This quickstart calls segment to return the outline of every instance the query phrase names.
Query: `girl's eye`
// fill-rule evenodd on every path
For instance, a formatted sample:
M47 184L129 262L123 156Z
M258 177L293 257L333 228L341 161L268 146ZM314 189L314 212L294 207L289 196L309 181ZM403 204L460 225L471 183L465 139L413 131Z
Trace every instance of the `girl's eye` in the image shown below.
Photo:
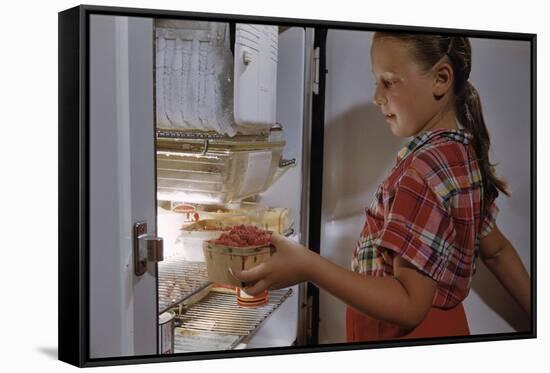
M384 88L390 88L394 87L396 81L392 80L381 79L379 82L375 82L375 84L377 87L380 82L382 84Z

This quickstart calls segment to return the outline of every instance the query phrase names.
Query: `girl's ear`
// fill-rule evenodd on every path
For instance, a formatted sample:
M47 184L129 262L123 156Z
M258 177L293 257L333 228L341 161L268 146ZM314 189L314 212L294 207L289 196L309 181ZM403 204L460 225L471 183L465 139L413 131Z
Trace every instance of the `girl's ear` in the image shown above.
M435 69L433 84L433 94L435 99L438 100L447 94L452 88L454 77L452 66L447 62L441 62Z

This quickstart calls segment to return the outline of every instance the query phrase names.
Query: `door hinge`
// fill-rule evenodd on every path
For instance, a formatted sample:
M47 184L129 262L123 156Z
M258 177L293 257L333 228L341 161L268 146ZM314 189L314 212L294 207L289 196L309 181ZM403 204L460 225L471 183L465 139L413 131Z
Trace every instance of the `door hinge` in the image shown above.
M319 83L320 61L320 47L315 47L313 53L313 68L313 75L314 73L312 84L312 90L314 94L318 95L319 93Z

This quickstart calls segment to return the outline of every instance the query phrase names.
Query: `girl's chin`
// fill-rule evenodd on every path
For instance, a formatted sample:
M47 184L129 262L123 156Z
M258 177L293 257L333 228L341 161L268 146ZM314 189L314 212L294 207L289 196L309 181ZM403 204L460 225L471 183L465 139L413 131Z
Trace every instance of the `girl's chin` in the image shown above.
M391 124L390 125L390 129L394 136L403 137L408 137L400 127L395 124L397 123L393 123Z
M405 137L411 137L416 135L417 134L413 131L405 129L399 126L395 122L390 124L390 129L394 136L407 138Z

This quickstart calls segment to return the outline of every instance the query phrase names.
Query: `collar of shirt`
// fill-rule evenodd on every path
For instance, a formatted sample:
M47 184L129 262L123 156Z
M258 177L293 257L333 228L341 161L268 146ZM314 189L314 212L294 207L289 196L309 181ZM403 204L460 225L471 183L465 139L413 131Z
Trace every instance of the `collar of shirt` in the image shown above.
M405 158L417 149L430 140L435 137L443 136L448 137L454 140L462 143L467 144L471 141L472 137L470 133L463 129L447 129L438 129L421 133L413 137L406 146L405 146L398 152L397 157L397 162L398 162Z

